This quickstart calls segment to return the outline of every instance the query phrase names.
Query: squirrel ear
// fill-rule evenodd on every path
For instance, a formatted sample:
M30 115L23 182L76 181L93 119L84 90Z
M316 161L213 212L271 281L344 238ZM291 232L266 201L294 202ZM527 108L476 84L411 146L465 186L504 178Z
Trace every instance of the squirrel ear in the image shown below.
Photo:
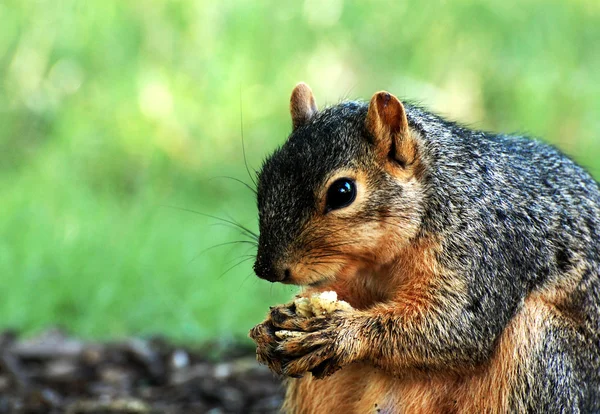
M384 91L380 91L373 95L369 105L366 121L366 127L373 137L377 150L384 159L392 158L404 166L412 164L416 157L416 149L414 141L410 136L408 122L404 107L400 101L393 95Z
M302 82L301 82L293 89L290 101L290 110L292 119L293 129L295 129L305 124L318 110L312 91L308 85Z

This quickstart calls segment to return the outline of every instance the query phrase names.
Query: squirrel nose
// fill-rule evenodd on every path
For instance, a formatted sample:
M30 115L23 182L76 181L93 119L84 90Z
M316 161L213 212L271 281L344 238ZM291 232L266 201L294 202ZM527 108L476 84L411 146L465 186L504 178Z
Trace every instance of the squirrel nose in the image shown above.
M269 261L258 257L254 265L254 270L257 276L263 279L267 280L271 282L282 282L290 277L290 272L289 268L281 269L283 268L278 268Z

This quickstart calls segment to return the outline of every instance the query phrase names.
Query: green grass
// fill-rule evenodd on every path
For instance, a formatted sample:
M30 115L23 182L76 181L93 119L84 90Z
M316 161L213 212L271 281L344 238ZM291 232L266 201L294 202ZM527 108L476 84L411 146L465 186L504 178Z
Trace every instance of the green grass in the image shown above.
M319 104L333 104L343 97L369 99L372 93L383 88L473 126L503 132L520 131L552 141L600 177L600 75L600 4L595 0L506 2L501 0L414 3L378 1L238 2L109 0L70 1L10 0L0 3L0 195L0 235L0 325L32 332L57 323L83 336L98 337L159 333L187 341L240 338L265 315L268 305L284 301L296 290L259 281L251 272L251 259L222 274L253 251L245 245L227 245L199 254L213 245L241 239L237 232L209 218L182 210L233 218L256 230L255 203L251 193L235 181L216 177L225 175L249 181L243 162L239 121L243 113L247 157L251 168L257 169L265 156L289 134L288 96L294 84L302 79L312 86Z

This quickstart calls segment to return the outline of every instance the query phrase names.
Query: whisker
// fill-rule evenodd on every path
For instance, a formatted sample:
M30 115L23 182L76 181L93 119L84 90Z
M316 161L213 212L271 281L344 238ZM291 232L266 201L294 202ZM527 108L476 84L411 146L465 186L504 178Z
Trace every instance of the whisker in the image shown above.
M327 236L331 236L335 234L336 233L330 233L332 234L317 236L319 237L313 237L309 239L305 239L303 240L306 245L322 243L326 241Z
M209 247L205 249L200 252L189 261L188 264L189 264L196 260L200 257L207 252L216 248L221 247L228 245L236 244L240 243L241 244L251 244L255 246L257 245L254 241L246 240L237 240L235 241L231 241L217 244L213 246Z
M213 226L221 226L233 229L238 231L241 236L245 236L250 238L252 240L247 240L252 243L256 246L258 246L258 239L252 235L247 233L234 225L233 225L226 223L214 223L210 225Z
M315 265L326 265L335 264L338 262L334 261L309 261L304 263L308 266Z
M327 233L315 234L313 233L310 238L304 239L304 243L306 244L310 244L319 242L327 238L335 235L338 233L346 230L346 228L339 228L335 230Z
M210 180L220 178L225 178L230 179L239 183L243 185L250 190L253 194L257 195L257 192L255 188L254 188L244 181L240 179L234 177L228 176L217 176L210 178Z
M253 257L249 258L246 258L242 260L230 267L224 272L220 275L219 275L218 279L221 279L223 276L236 267L248 261L249 260L253 259Z
M186 212L191 213L210 218L215 219L234 226L246 233L246 235L250 236L256 240L258 240L258 234L257 234L244 226L232 220L223 219L223 218L189 209L175 206L167 205L160 205L163 207L174 209Z
M254 272L251 272L247 274L242 282L238 288L238 292L240 291L244 284L250 277L251 276L252 276Z
M333 244L329 244L313 245L304 253L309 254L315 250L321 252L315 256L319 256L322 254L339 254L343 253L338 248L354 244L353 240L352 242L342 242Z
M325 275L322 273L311 267L308 267L308 269L319 276L324 279L330 279L330 277Z
M310 255L311 258L318 259L325 259L325 258L337 256L342 255L342 252L332 252L332 253L316 255Z
M257 184L250 172L247 161L244 141L243 122L243 112L242 97L241 86L240 88L239 102L240 110L240 131L241 135L242 147L244 162L245 167L249 177L253 183L256 188Z
M251 258L255 259L255 255L241 255L234 258L230 259L225 263L228 264L229 264L234 261L242 258L246 259Z

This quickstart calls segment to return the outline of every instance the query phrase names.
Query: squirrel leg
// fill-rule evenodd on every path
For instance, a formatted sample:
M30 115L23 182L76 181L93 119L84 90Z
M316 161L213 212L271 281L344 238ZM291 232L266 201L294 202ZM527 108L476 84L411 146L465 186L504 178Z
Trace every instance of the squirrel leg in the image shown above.
M417 291L413 289L409 296L399 297L393 302L377 305L366 310L337 311L327 316L311 318L301 318L285 308L277 307L271 310L269 320L275 329L291 329L301 333L281 340L274 346L270 346L271 358L281 361L278 372L290 376L299 376L311 371L317 377L323 377L331 374L344 365L358 361L367 361L393 375L400 375L412 368L439 369L447 371L473 367L491 353L494 337L485 331L487 325L479 320L487 316L463 311L466 305L458 301L445 300L446 292L436 294L429 290Z

